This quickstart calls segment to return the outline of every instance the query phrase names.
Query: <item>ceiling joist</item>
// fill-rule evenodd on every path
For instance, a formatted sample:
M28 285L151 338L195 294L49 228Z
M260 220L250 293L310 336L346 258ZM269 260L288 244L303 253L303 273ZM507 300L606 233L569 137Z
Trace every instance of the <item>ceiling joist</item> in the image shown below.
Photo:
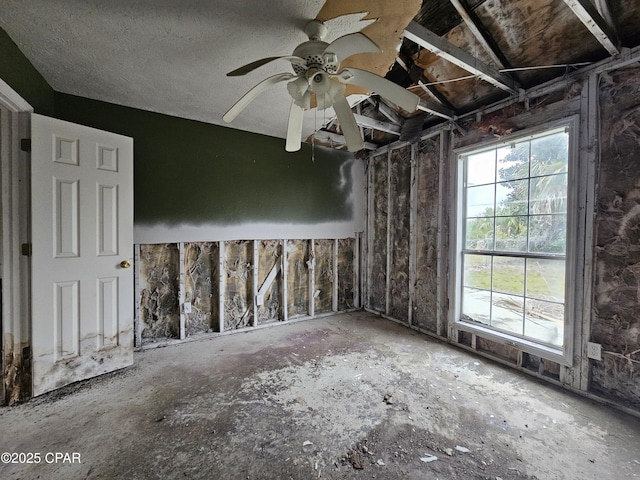
M341 146L346 146L346 141L343 135L337 133L331 132L324 130L317 130L308 141L310 143L318 142L322 144L325 144ZM375 150L379 148L379 146L373 143L369 142L364 142L364 148L367 150Z
M454 111L450 110L445 107L433 102L423 99L421 99L417 107L417 109L448 120L454 120Z
M404 37L448 61L501 89L509 92L513 94L518 92L519 88L518 84L509 76L502 73L442 38L414 21L412 21L407 27L404 32Z
M394 109L385 103L381 97L376 98L370 97L368 99L369 103L375 107L379 113L385 117L392 123L398 125L402 125L403 119Z
M354 114L355 119L357 124L362 127L376 130L396 135L400 135L401 127L392 123L379 120L359 114Z
M498 68L502 69L507 68L508 64L504 58L504 56L499 50L492 38L487 32L474 12L468 6L465 0L450 0L453 5L456 9L463 20L476 39L493 61Z
M583 23L602 45L611 55L616 55L620 53L618 46L619 42L616 34L614 30L597 10L590 0L564 0L567 5L571 8L574 13Z

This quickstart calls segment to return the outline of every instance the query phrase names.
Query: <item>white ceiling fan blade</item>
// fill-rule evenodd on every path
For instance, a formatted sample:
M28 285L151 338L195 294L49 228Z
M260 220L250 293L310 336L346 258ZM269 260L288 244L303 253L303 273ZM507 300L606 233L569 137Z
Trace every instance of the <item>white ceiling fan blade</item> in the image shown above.
M228 123L234 120L239 113L253 100L262 92L272 86L280 82L289 80L296 76L289 73L282 73L267 78L253 87L230 108L223 116L223 120Z
M410 113L415 111L420 100L418 96L390 81L384 78L370 72L354 68L344 68L337 74L338 78L345 83L359 85L372 91L384 98L389 100Z
M345 97L339 97L334 100L333 107L336 114L346 141L348 151L352 152L356 152L364 148L364 143L360 131L350 107Z
M323 56L327 54L335 54L340 62L352 55L360 53L378 53L382 51L379 46L365 35L359 32L339 37L326 47Z
M300 150L301 146L301 139L303 124L303 114L304 110L301 106L297 105L296 101L293 101L290 109L285 150L288 152L294 152Z
M266 64L279 59L285 59L289 61L294 64L304 67L306 71L306 62L301 58L297 56L275 56L261 59L250 63L228 73L227 72L227 76L241 76L246 74Z

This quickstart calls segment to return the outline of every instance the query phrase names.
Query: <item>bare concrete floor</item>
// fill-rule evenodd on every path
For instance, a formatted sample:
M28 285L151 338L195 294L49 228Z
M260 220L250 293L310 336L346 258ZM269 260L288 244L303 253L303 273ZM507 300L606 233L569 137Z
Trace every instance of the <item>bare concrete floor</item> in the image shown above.
M393 323L365 313L341 315L141 352L132 368L66 388L16 407L0 409L0 452L41 453L40 464L0 464L0 478L5 479L170 479L372 479L640 479L640 420L541 383L536 380L435 341ZM80 455L80 463L54 462L56 452Z

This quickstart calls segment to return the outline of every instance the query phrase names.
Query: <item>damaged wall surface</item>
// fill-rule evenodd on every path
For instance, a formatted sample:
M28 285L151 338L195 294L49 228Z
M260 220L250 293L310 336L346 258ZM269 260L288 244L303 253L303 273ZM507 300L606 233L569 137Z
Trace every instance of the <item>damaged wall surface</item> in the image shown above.
M137 245L136 294L139 306L136 322L136 343L138 347L164 343L211 334L256 327L292 319L302 319L357 308L359 276L356 258L358 238L300 240L251 240Z
M637 153L640 146L640 67L634 66L602 74L600 78L599 98L601 107L601 129L600 134L601 150L597 212L597 223L595 283L592 322L592 341L602 344L602 361L591 361L592 388L599 392L635 406L640 405L640 283L640 158Z
M640 68L636 66L619 68L612 62L592 72L585 72L531 91L524 100L513 99L457 120L455 124L426 131L419 142L409 146L400 142L371 153L368 162L368 201L366 273L366 308L387 317L574 390L596 395L635 411L640 411L640 323L637 312L640 308L640 185L638 151L640 144ZM455 184L451 170L458 159L454 149L477 145L488 140L504 137L530 127L537 127L569 118L579 118L577 178L582 179L577 194L588 207L579 209L576 222L576 278L585 278L584 284L568 279L575 293L573 355L572 361L563 364L504 341L475 332L460 330L452 315L454 264L451 250L450 211L456 209ZM587 341L602 345L602 360L587 359ZM597 188L586 180L590 176L600 179ZM599 159L593 145L601 147ZM597 206L596 216L587 214Z

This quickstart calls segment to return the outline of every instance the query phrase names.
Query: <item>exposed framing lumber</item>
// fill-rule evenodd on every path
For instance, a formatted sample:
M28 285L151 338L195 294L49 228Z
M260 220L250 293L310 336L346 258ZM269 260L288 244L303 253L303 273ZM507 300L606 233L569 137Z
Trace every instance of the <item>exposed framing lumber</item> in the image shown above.
M361 292L361 244L362 232L355 232L353 255L353 298L354 308L359 309L362 303L360 298Z
M346 146L346 141L343 135L328 131L324 130L319 130L312 135L312 141L316 140L319 142L324 142L338 145L342 146ZM379 146L375 144L370 142L365 142L363 147L367 150L376 150Z
M403 121L402 117L379 96L376 100L372 97L368 97L367 101L376 108L378 112L384 116L392 123L396 125L402 125Z
M475 13L468 6L465 0L450 0L453 5L456 9L463 20L476 39L497 66L502 69L508 67L508 63L502 53L498 48L495 42L488 33Z
M258 313L259 307L258 303L259 287L259 277L258 279L259 271L259 240L253 240L253 274L252 278L253 298L253 325L254 327L258 325Z
M424 99L420 99L417 109L448 120L453 120L455 116L453 111L443 106L437 104L433 102L428 101Z
M413 20L407 27L404 32L404 37L425 48L446 60L475 75L479 78L501 89L513 94L517 93L519 89L518 85L513 79L481 61L468 53L432 32Z
M186 323L185 300L185 247L183 242L178 243L179 253L179 287L178 291L179 305L179 317L180 321L179 330L180 339L183 340L186 338Z
M140 273L141 260L140 249L140 245L135 243L134 248L134 288L135 296L134 300L135 310L134 324L135 336L135 341L134 346L139 350L142 346L142 340L141 309L141 296Z
M315 268L316 264L315 259L315 239L309 239L309 260L307 261L308 271L308 314L311 318L315 316Z
M621 52L618 48L619 41L615 32L595 7L590 0L563 0L586 27L596 38L608 52L611 55L617 55Z
M407 319L410 327L413 323L413 312L415 304L415 295L417 271L417 232L416 228L417 224L418 208L418 186L417 177L418 171L416 150L417 146L414 142L411 146L410 200L409 237L410 248L409 246L409 301Z
M219 255L218 264L219 290L218 300L219 300L218 318L219 322L219 331L220 333L224 332L225 310L226 277L225 260L225 241L218 241L218 251Z
M392 123L386 122L369 117L356 113L354 116L357 124L361 127L369 128L396 135L400 135L401 130L400 126L396 125Z
M392 171L391 160L392 150L387 151L387 213L386 236L386 263L385 278L386 282L385 293L385 314L390 315L390 309L391 281L390 274L392 261L391 244L392 239L391 236L391 218L392 206L391 183Z
M338 261L338 253L339 243L338 239L334 239L333 243L332 256L332 268L333 272L332 291L332 311L337 313L338 309L338 296L339 292L338 285L339 280Z

